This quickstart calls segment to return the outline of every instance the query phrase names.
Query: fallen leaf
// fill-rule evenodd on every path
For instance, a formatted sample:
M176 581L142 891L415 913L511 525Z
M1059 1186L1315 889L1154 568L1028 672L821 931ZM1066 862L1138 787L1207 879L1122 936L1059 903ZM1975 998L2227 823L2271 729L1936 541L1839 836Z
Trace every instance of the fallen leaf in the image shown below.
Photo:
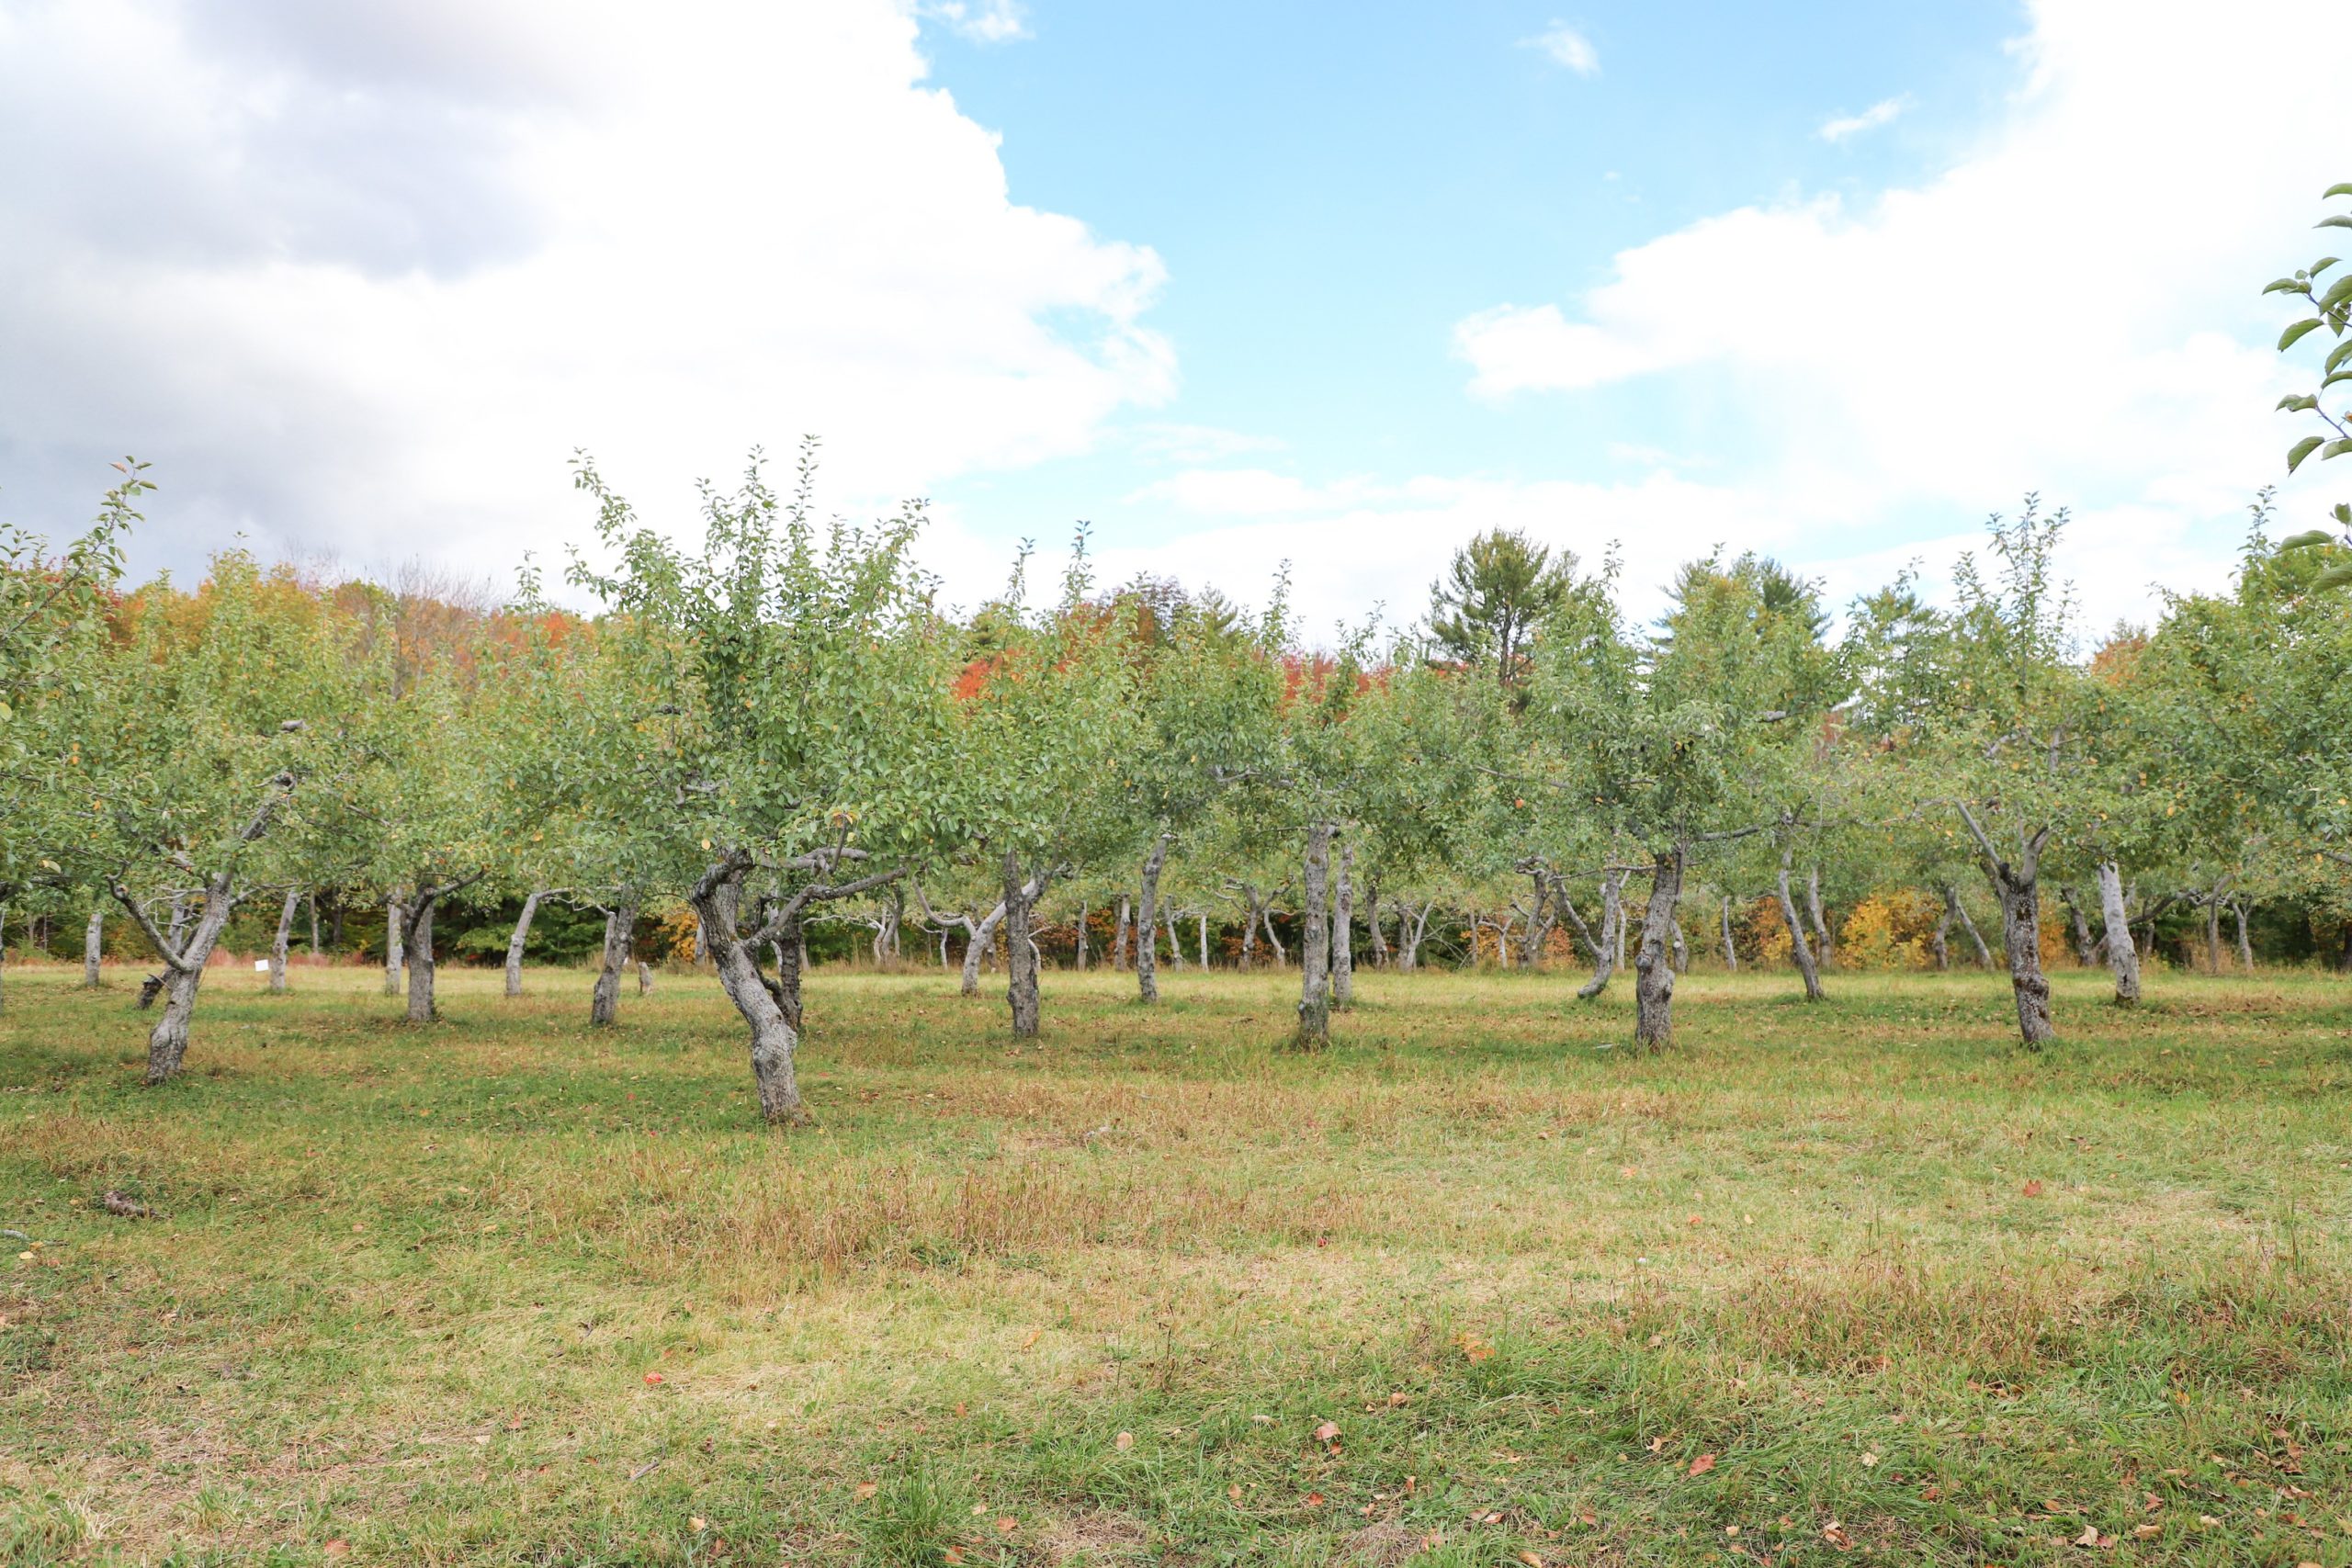
M1340 1435L1340 1428L1336 1423L1328 1420L1317 1427L1314 1432L1315 1438L1318 1441L1329 1443L1336 1439Z
M1880 1462L1880 1456L1872 1452L1864 1452L1860 1457L1860 1462L1866 1468L1875 1467Z
M1839 1522L1834 1520L1821 1531L1824 1540L1839 1551L1850 1550L1854 1544L1851 1538Z
M952 1544L944 1549L944 1561L950 1564L960 1564L965 1561L964 1554L960 1547Z
M1131 1431L1121 1430L1114 1438L1114 1446L1117 1450L1125 1450L1132 1449L1135 1439Z
M2161 1534L2163 1526L2152 1523L2145 1523L2134 1528L2133 1536L2142 1539L2150 1539Z
M854 1488L854 1495L859 1499L869 1499L878 1493L878 1483L870 1481L856 1483Z
M2097 1547L2099 1540L2099 1533L2094 1527L2086 1527L2082 1533L2072 1541L2075 1547Z
M1228 1486L1227 1492L1228 1499L1238 1504L1242 1496L1242 1489L1238 1483Z
M351 1550L349 1543L345 1539L337 1538L327 1541L322 1548L323 1554L331 1558L338 1558L348 1555Z
M643 1381L648 1385L657 1385L662 1383L665 1380L662 1374L656 1372L650 1372L644 1375Z
M996 1528L1000 1533L1009 1535L1016 1531L1018 1528L1018 1520L1009 1516L996 1519Z
M1518 1555L1518 1561L1527 1565L1527 1568L1544 1568L1543 1560L1532 1551L1522 1551Z
M1703 1453L1692 1461L1687 1472L1690 1477L1696 1477L1711 1471L1716 1466L1717 1457L1714 1453Z
M2024 1196L2030 1198L2037 1198L2042 1195L2044 1189L2041 1179L2035 1179L2028 1181L2021 1190Z
M1581 1511L1577 1517L1579 1523L1588 1527L1597 1526L1598 1520L1596 1513L1590 1510Z
M704 1532L708 1527L707 1519L697 1516L690 1516L688 1522L691 1530L696 1533Z
M1021 1348L1024 1350L1034 1346L1041 1337L1042 1329L1034 1329L1022 1343Z
M1318 1492L1310 1492L1305 1498L1306 1506L1311 1507L1321 1506L1326 1501L1325 1496Z

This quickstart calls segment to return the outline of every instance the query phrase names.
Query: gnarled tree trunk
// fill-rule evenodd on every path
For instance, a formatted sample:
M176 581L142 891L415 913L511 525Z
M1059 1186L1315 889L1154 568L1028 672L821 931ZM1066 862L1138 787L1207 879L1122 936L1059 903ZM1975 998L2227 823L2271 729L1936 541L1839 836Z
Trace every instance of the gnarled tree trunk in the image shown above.
M2062 902L2068 915L2079 964L2086 969L2097 964L2096 943L2086 915L2072 884L2061 884L2060 890Z
M1332 994L1335 1005L1343 1010L1352 1004L1352 924L1353 920L1352 883L1352 841L1342 836L1334 886L1331 934Z
M1779 903L1791 935L1792 958L1802 976L1807 1002L1822 1001L1824 995L1818 972L1804 929L1792 896L1790 856L1784 852L1777 884Z
M1391 964L1391 953L1384 931L1383 905L1375 884L1367 886L1365 900L1369 938L1374 967L1385 969Z
M386 900L386 927L387 936L383 987L383 995L391 996L399 994L403 963L403 934L406 924L405 912L399 898L395 895Z
M1006 917L1006 906L1001 902L972 929L964 957L960 987L961 994L978 995L979 968L983 956L993 941L997 929Z
M301 897L300 891L289 889L285 895L270 955L269 989L274 995L286 992L288 948L295 914Z
M2231 905L2235 923L2235 938L2240 965L2245 972L2251 973L2254 967L2254 957L2250 942L2247 910L2243 901L2233 898Z
M1553 903L1573 929L1593 962L1593 974L1576 994L1579 999L1589 1000L1601 995L1610 982L1616 968L1615 936L1620 930L1623 872L1612 866L1605 872L1602 882L1602 904L1598 934L1589 927L1566 893L1565 875L1555 886Z
M1329 974L1330 934L1329 904L1329 848L1334 830L1329 823L1318 821L1308 826L1303 863L1304 926L1302 940L1302 995L1298 1009L1297 1043L1306 1048L1319 1049L1329 1045L1331 1002Z
M1124 970L1127 965L1131 926L1131 912L1129 897L1123 895L1119 901L1112 953L1112 966L1114 973Z
M624 903L607 909L598 976L593 988L590 1024L595 1028L616 1024L622 976L630 962L637 909L635 903Z
M1679 842L1654 856L1653 880L1639 947L1634 962L1636 1002L1635 1044L1655 1051L1672 1043L1671 998L1676 980L1668 946L1687 863L1687 848Z
M404 934L404 954L407 972L406 1019L411 1023L430 1023L437 1018L433 925L437 898L421 896L411 905Z
M1135 960L1139 998L1147 1004L1158 1002L1157 968L1157 927L1159 905L1159 882L1172 840L1164 833L1156 839L1142 865L1136 924L1136 935Z
M1831 929L1826 922L1820 893L1818 865L1808 868L1806 906L1817 945L1819 965L1826 970L1836 968L1835 943Z
M2118 865L2112 861L2102 861L2097 868L2108 961L2114 977L2114 1003L2120 1007L2132 1007L2141 1000L2141 977L2136 947L2130 931L2128 911Z
M787 1020L777 994L766 984L738 924L742 871L724 863L699 881L690 897L712 944L712 953L720 984L751 1031L751 1063L762 1116L770 1122L796 1126L809 1120L797 1089L794 1059L798 1032Z
M522 996L523 964L529 933L539 904L548 890L534 889L526 897L507 944L504 965L504 995L510 998ZM699 950L702 941L698 920L697 925L697 945ZM697 962L702 957L698 950Z
M2054 1037L2049 984L2041 965L2038 871L2040 855L2051 830L2047 825L2030 833L2018 832L2018 853L2014 861L2003 856L1965 804L1954 803L1980 853L1981 863L2001 904L2005 955L2010 975L2022 1042L2030 1050L2038 1050Z
M1075 941L1074 960L1076 969L1082 974L1087 968L1089 953L1088 925L1091 910L1087 903L1082 901L1077 922Z
M1731 918L1732 899L1727 896L1722 898L1720 908L1721 943L1728 972L1736 974L1738 968L1738 957L1733 933Z
M92 989L98 988L102 982L101 966L103 955L104 904L100 897L94 895L90 914L85 927L84 958L84 987Z
M1042 873L1023 880L1017 853L1007 850L1001 863L1007 942L1008 998L1014 1038L1034 1038L1038 1032L1040 1018L1039 969L1037 951L1031 938L1035 903L1043 891L1046 878Z

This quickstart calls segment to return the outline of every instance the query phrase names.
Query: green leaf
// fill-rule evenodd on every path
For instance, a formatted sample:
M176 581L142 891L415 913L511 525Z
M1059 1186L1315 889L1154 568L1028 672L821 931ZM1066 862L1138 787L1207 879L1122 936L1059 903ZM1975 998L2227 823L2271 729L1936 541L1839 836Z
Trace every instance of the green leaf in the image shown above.
M2352 438L2340 438L2326 443L2321 449L2320 456L2324 461L2352 451Z
M2338 523L2352 528L2352 503L2339 502L2332 510L2331 513Z
M2323 366L2324 370L2332 372L2338 368L2347 357L2352 357L2352 340L2348 340L2331 350Z
M2301 279L2289 277L2277 279L2266 286L2261 292L2265 295L2284 292L2299 293L2304 291L2307 286Z
M2337 265L2338 258L2332 256L2326 256L2313 263L2307 270L2307 276L2314 279L2326 269Z
M2277 345L2278 351L2282 352L2286 351L2303 336L2324 324L2322 319L2316 316L2290 324L2282 333Z
M2352 216L2337 215L2322 220L2313 226L2319 228L2334 227L2352 229Z
M2299 412L2317 408L2317 399L2312 395L2290 394L2281 398L2273 412L2289 411Z
M2328 590L2337 588L2352 582L2352 559L2332 564L2313 580L2314 590Z
M2352 370L2339 370L2324 378L2321 385L2323 391L2328 387L2344 380L2352 379Z
M2322 530L2308 530L2285 537L2278 542L2278 547L2279 551L2297 550L2333 544L2335 536Z
M2352 274L2347 274L2336 282L2319 301L2320 309L2324 311L2330 310L2352 295Z
M2304 459L2324 444L2325 438L2313 434L2297 442L2290 450L2288 456L2288 466L2290 475Z
M2341 196L2352 196L2352 182L2344 182L2333 186L2324 193L2323 199L2329 199Z

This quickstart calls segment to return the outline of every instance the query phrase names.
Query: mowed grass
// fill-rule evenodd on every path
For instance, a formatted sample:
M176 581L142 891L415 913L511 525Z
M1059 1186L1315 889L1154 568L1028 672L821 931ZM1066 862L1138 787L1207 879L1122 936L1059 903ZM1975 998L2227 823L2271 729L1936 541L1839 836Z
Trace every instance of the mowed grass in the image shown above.
M608 1032L586 1029L587 975L535 971L519 1003L489 974L444 972L446 1022L412 1030L368 971L299 971L285 998L235 971L209 976L186 1078L150 1091L128 977L88 996L73 970L11 968L0 1035L0 1224L43 1242L0 1254L0 1563L1586 1563L2352 1562L2352 986L2326 976L2159 979L2136 1014L2104 1008L2098 976L2060 976L2061 1043L2036 1056L2016 1048L2005 984L1993 976L1835 977L1828 1005L1804 1006L1788 975L1689 977L1670 1053L1632 1055L1628 997L1576 1004L1573 975L1367 976L1327 1055L1283 1051L1296 976L1167 976L1162 1007L1138 1007L1127 976L1048 974L1045 1038L1013 1049L1000 990L966 999L937 974L814 976L803 1084L821 1125L786 1134L756 1126L740 1028L711 981L670 975ZM110 1188L153 1206L153 1219L107 1215Z

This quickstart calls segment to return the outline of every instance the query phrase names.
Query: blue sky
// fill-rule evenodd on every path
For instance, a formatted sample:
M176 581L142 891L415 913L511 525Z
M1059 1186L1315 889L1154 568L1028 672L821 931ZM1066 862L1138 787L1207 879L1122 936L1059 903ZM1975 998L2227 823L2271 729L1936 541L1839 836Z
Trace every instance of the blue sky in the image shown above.
M1711 546L1766 550L1818 577L1835 604L1919 560L1931 592L1989 513L2032 490L2075 513L2065 558L2091 628L2224 578L2256 488L2280 478L2278 313L2260 284L2310 258L2321 189L2342 177L2339 95L2319 51L2286 47L2272 13L2179 0L1964 0L1932 6L1113 5L1052 0L414 0L399 7L322 7L304 0L0 0L0 514L54 532L86 514L115 456L135 451L162 480L135 561L191 571L226 544L376 570L414 557L501 581L587 535L566 462L583 446L658 525L694 533L694 480L821 434L828 502L859 513L928 496L927 557L963 603L991 591L1024 536L1052 550L1091 519L1104 577L1152 571L1257 601L1287 562L1307 625L1417 615L1448 553L1483 527L1518 527L1589 561L1616 550L1634 607ZM2293 526L2335 498L2308 475L2281 494Z
M1868 192L1932 173L1998 114L2019 68L2004 45L2024 20L2012 4L1812 6L1797 26L1781 7L1627 5L1564 14L1512 3L1331 6L1052 5L1031 7L1024 39L978 42L933 25L933 77L971 117L998 133L1013 200L1082 216L1102 232L1151 244L1170 274L1150 320L1174 344L1182 371L1179 396L1125 423L1182 422L1281 443L1256 460L1306 479L1476 469L1521 478L1611 475L1630 466L1613 448L1702 449L1732 457L1754 432L1716 420L1705 377L1497 405L1472 399L1450 340L1456 321L1499 300L1544 300L1604 280L1616 252L1715 212L1801 191ZM1113 542L1164 524L1166 508L1128 499L1153 475L1114 443L1096 454L939 487L991 531L1057 529L1067 516L1091 516ZM1589 75L1566 68L1535 41L1566 24L1589 42L1600 64ZM1892 123L1829 142L1822 125L1893 99L1904 107Z

